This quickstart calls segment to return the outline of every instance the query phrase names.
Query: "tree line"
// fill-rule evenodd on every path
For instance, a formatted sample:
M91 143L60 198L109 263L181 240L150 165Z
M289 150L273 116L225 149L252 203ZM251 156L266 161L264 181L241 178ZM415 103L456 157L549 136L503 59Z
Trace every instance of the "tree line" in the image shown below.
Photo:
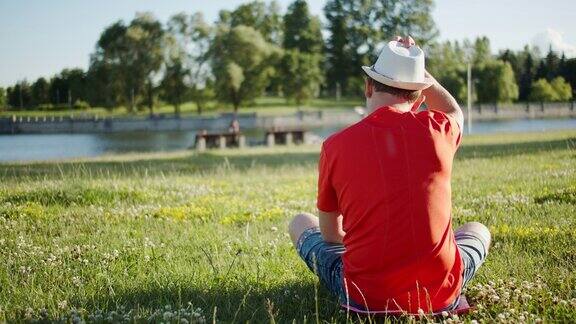
M505 50L492 56L488 37L460 42L436 42L438 32L431 15L433 0L328 0L324 8L325 24L311 14L305 0L294 0L283 15L276 2L255 1L243 4L232 10L222 10L215 23L208 23L200 12L174 14L165 24L159 21L150 13L139 13L129 22L120 20L105 28L97 42L88 69L66 69L49 79L41 77L32 83L21 81L6 89L0 89L0 106L12 109L51 109L61 107L86 108L93 106L110 108L124 107L130 112L147 109L152 113L160 102L172 105L178 115L183 103L193 101L201 114L207 103L214 100L232 106L235 112L264 94L281 96L300 105L315 97L361 96L363 81L360 66L372 63L385 41L396 35L411 35L427 53L429 71L462 102L466 101L467 88L466 77L468 64L472 66L474 103L496 103L518 101L571 101L576 84L576 58L568 58L549 49L544 57L537 48L526 47L520 51Z

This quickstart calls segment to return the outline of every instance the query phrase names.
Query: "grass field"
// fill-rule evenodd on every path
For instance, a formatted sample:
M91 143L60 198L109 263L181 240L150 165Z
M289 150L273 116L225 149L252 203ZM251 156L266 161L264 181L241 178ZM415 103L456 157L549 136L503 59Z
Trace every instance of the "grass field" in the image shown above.
M118 321L217 322L343 322L348 319L298 258L285 232L290 217L300 211L314 211L318 146L255 149L197 154L188 152L161 154L115 156L59 163L0 164L0 321L46 320L114 322ZM576 131L541 134L520 134L467 137L457 156L453 176L454 226L474 220L487 224L493 233L493 246L488 259L467 291L470 301L476 305L476 311L453 321L507 322L576 321Z
M348 99L344 98L340 100L320 98L311 100L310 102L299 107L294 102L287 102L284 98L278 97L263 97L255 100L255 103L240 108L240 113L251 113L256 112L261 115L277 115L294 113L299 109L303 110L336 109L349 109L356 106L362 106L364 103L356 99ZM149 109L143 109L131 114L122 106L111 111L101 107L94 107L92 108L83 110L63 108L51 110L2 110L0 107L0 117L35 117L52 116L57 117L92 115L115 117L136 116L149 116ZM213 116L222 113L230 113L233 111L232 107L214 102L209 102L203 112L203 116ZM192 101L181 105L181 112L182 116L197 116L197 107ZM155 108L155 113L160 114L173 114L175 110L173 106L163 104Z

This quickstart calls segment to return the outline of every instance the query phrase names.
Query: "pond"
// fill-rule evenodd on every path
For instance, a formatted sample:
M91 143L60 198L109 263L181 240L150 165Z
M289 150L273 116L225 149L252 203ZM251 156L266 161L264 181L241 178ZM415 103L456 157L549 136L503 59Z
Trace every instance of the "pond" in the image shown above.
M19 161L49 160L107 155L118 153L141 152L175 151L188 149L194 144L195 132L183 131L178 132L143 132L99 134L58 134L36 135L0 135L0 161L6 162ZM551 130L576 129L576 119L545 119L541 120L527 119L520 120L476 122L472 128L474 134L484 134L508 132L542 132ZM321 127L311 129L312 133L321 137L326 137L345 126L339 127ZM262 131L255 130L246 132L249 144L256 144L262 141L264 136Z

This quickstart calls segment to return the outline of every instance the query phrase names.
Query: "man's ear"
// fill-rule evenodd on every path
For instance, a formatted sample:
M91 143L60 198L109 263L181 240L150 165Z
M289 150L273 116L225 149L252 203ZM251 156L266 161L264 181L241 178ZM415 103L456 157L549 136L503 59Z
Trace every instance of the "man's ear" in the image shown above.
M365 97L367 98L371 98L373 93L373 89L372 82L367 78L365 78Z

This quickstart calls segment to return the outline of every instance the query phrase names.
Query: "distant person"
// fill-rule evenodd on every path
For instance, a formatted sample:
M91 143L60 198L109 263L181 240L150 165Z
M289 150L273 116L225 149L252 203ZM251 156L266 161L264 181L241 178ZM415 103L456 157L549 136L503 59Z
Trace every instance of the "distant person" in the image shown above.
M487 256L491 240L490 231L483 225L476 222L468 223L453 231L451 217L451 178L453 159L462 138L463 114L453 96L425 71L424 54L411 38L398 38L386 44L374 66L362 68L366 72L365 95L367 102L367 116L357 123L331 136L324 142L320 155L317 205L319 217L308 214L297 215L289 225L290 236L299 254L311 270L315 270L323 285L339 299L340 303L365 311L405 311L410 313L450 311L458 307L461 290L472 278ZM427 109L419 111L421 103L426 103Z
M229 132L235 134L236 134L240 133L240 125L238 119L235 117L231 122L229 126Z

